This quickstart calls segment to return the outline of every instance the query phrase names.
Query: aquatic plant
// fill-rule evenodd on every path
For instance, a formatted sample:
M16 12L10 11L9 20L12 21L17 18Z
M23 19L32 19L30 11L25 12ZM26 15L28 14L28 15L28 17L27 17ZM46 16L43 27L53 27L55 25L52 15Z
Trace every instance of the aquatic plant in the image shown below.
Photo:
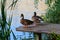
M49 34L49 38L48 36L49 39L47 40L60 40L60 34L57 34L53 32L54 33Z
M39 0L34 0L34 5L37 10L38 8L38 6Z
M60 0L46 0L46 4L48 5L46 16L48 22L53 23L60 23L60 1L59 3Z
M7 19L7 12L6 14L7 10L5 9L6 5L6 1L8 0L1 0L0 2L1 2L0 6L1 4L1 9L0 22L0 40L10 40L10 35L11 31L14 37L14 40L16 40L16 38L13 32L10 28L12 20L12 16L13 15L9 16L8 22ZM12 3L13 4L16 2ZM13 6L12 4L11 6Z

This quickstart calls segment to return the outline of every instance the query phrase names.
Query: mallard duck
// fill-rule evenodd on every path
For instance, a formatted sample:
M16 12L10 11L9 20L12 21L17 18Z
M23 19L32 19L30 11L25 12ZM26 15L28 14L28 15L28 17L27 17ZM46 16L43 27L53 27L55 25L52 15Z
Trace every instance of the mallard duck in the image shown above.
M33 21L26 19L24 19L24 15L22 13L21 16L21 21L20 19L21 23L22 25L23 23L24 27L29 27L27 26L33 24Z
M32 15L32 20L37 23L39 23L44 20L39 16L36 15L36 13L35 11L33 17Z

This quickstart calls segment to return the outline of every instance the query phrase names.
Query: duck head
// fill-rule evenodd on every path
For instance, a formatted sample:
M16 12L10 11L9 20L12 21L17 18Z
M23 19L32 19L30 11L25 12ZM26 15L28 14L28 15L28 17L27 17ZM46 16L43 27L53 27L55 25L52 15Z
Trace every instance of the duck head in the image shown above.
M22 13L21 15L21 19L24 19L24 15Z
M34 12L34 16L36 16L36 12Z

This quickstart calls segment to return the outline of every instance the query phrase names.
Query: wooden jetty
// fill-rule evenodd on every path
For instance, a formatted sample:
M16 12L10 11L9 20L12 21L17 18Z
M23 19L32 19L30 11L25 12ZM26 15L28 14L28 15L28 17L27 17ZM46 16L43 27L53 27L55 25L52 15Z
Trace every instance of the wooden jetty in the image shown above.
M38 36L36 40L41 40L41 33L45 33L49 34L53 32L57 34L60 34L60 24L52 24L46 23L48 24L41 24L37 26L30 26L27 28L25 28L21 26L15 29L18 31L29 32L33 32L33 33L38 35Z

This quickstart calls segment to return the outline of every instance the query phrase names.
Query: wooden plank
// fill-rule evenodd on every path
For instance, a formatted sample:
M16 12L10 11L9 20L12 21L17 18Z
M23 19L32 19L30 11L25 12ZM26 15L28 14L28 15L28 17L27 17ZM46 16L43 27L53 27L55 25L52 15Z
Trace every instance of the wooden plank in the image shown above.
M30 26L27 28L23 28L25 27L21 26L15 29L18 31L22 31L29 32L40 33L44 32L42 33L50 33L55 32L56 34L60 34L60 24L41 24L37 26Z

